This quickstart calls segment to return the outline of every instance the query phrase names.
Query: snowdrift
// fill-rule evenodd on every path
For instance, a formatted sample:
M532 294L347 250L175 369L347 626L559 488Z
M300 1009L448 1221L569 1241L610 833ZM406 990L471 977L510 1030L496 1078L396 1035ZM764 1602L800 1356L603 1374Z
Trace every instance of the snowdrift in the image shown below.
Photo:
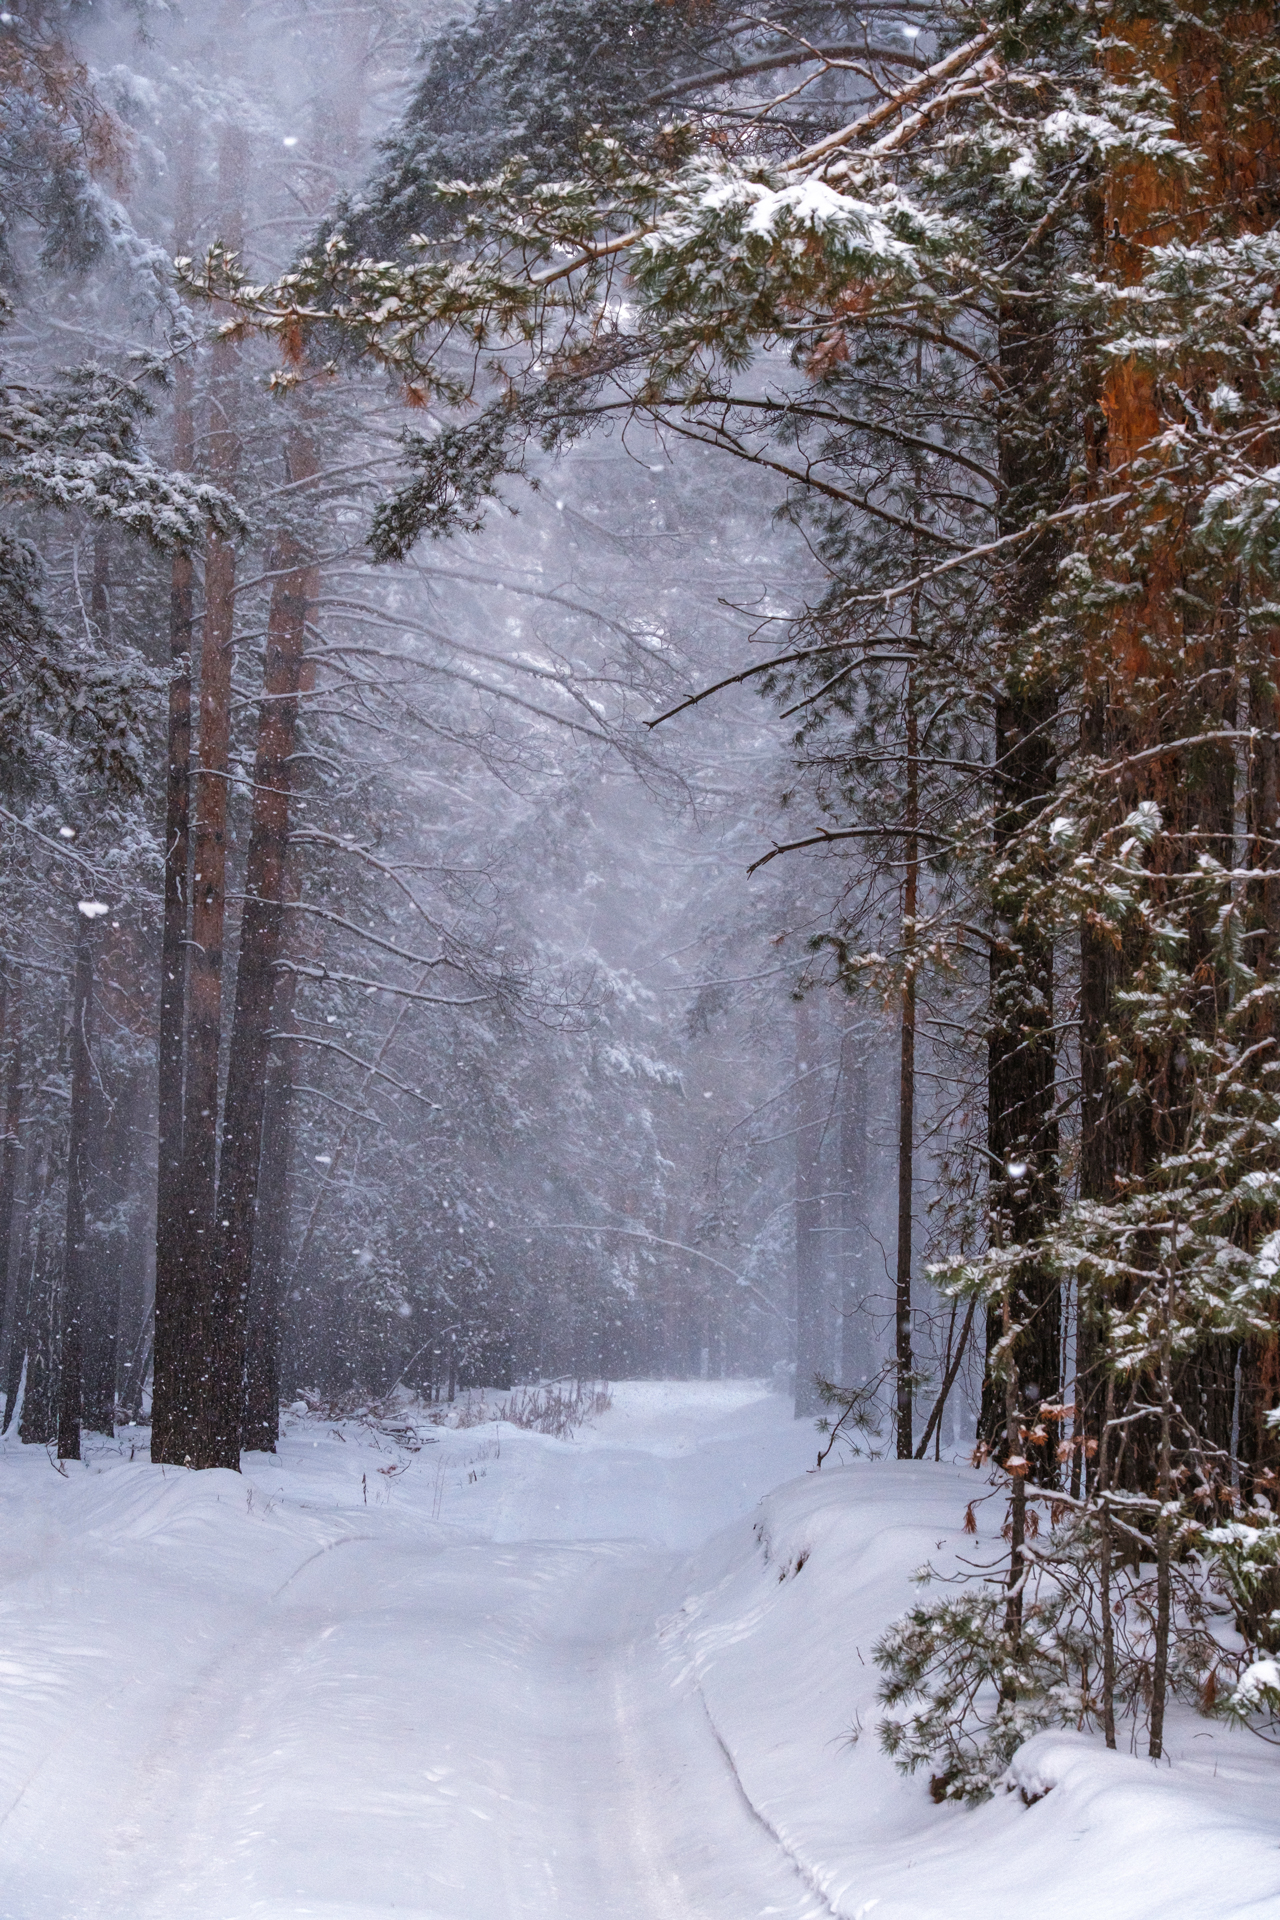
M672 1684L696 1689L745 1797L815 1891L845 1920L1014 1920L1048 1908L1116 1920L1204 1920L1280 1912L1280 1756L1249 1734L1175 1710L1167 1765L1104 1748L1101 1737L1068 1732L1040 1735L1019 1750L1006 1793L977 1810L932 1803L924 1775L905 1780L879 1750L873 1643L911 1596L910 1572L928 1562L943 1573L998 1557L1003 1507L995 1500L979 1512L990 1524L975 1537L962 1532L966 1505L987 1486L970 1468L926 1463L860 1462L810 1475L767 1495L755 1514L713 1541L687 1567L688 1594L660 1627L673 1664Z

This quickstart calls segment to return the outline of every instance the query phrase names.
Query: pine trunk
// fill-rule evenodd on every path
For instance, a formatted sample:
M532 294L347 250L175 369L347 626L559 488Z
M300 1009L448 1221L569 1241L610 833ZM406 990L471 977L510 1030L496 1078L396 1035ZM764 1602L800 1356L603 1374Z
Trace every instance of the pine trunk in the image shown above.
M865 1387L875 1370L867 1292L866 1263L871 1244L866 1222L868 1209L867 1138L869 1079L864 1036L847 1033L843 1043L842 1099L840 1132L841 1176L840 1383L847 1387Z
M796 1360L794 1410L796 1418L815 1417L823 1406L816 1382L830 1371L826 1337L826 1309L821 1230L821 1145L823 1116L820 1104L817 1053L817 1025L813 1003L805 998L796 1003L797 1130L796 1135L795 1190Z
M228 839L231 708L236 572L235 546L212 532L206 545L199 699L199 742L191 852L191 905L187 971L178 1256L172 1275L182 1290L177 1323L162 1337L159 1280L157 1284L157 1381L163 1359L170 1394L159 1444L153 1428L152 1457L199 1468L238 1466L239 1422L228 1425L226 1383L219 1377L223 1344L218 1312L219 1280L215 1215ZM240 449L234 416L237 348L219 339L213 348L209 474L214 483L229 491L239 471ZM234 249L240 244L248 158L247 139L239 128L225 130L219 152L219 190L224 242Z
M29 1288L31 1303L25 1357L25 1380L18 1434L23 1443L49 1446L56 1440L58 1431L57 1383L58 1379L57 1333L58 1271L52 1256L53 1234L47 1221L41 1220L32 1249Z
M1024 1595L1026 1575L1026 1484L1027 1464L1020 1443L1021 1397L1016 1362L1011 1358L1006 1367L1003 1381L1006 1417L1005 1450L1010 1476L1010 1508L1008 1526L1010 1557L1007 1579L1004 1630L1013 1650L1021 1640L1024 1616ZM1006 1336L1012 1331L1011 1300L1006 1288L1002 1306L1002 1322ZM1015 1698L1012 1687L1006 1682L1001 1695L1007 1700Z
M1043 875L1007 864L1005 856L1046 802L1056 776L1057 685L1048 661L1028 667L1027 644L1054 588L1058 543L1045 534L1018 549L1001 577L1002 622L1009 663L994 706L994 853L988 1046L988 1203L993 1235L1001 1245L1032 1248L1018 1273L1013 1341L1025 1412L1035 1426L1038 1401L1057 1402L1062 1389L1062 1332L1059 1282L1033 1250L1059 1208L1053 941L1042 929L1036 896ZM1032 253L1018 299L1005 300L998 320L1002 383L999 424L1000 534L1011 533L1041 511L1059 506L1063 484L1054 431L1055 334L1049 310L1035 296L1040 258ZM987 1314L987 1365L979 1433L1000 1458L1009 1442L1004 1383L996 1378L990 1357L1005 1333L1000 1308ZM1053 1449L1047 1444L1029 1455L1028 1474L1043 1484L1057 1484Z
M93 1084L89 1037L93 992L93 953L90 923L83 919L76 948L71 1039L71 1085L63 1275L60 1304L60 1356L57 1431L58 1458L79 1460L82 1410L84 1341L87 1304L86 1195Z
M156 1220L155 1355L151 1456L162 1461L180 1461L188 1451L185 1420L194 1389L189 1373L196 1349L191 1277L187 1261L189 1219L182 1186L184 1053L190 841L191 657L194 615L194 565L189 553L181 553L172 562L170 605L170 666L161 983L158 1029L158 1143ZM186 471L193 462L192 378L189 366L180 360L175 373L175 465Z
M249 1449L274 1452L279 1438L281 1300L288 1255L288 1225L290 1210L293 1091L291 1063L277 1056L268 1081L265 1116L265 1138L259 1172L258 1215L246 1335L246 1403L244 1445ZM278 1015L282 1000L278 994L274 1004Z
M899 1460L913 1457L913 1406L914 1382L912 1286L914 1211L915 1058L917 1017L915 957L919 875L918 721L913 673L908 674L906 697L906 788L904 806L904 836L903 941L905 970L900 1021L899 1097L897 1159L897 1232L895 1298L896 1452Z
M20 975L10 975L7 970L0 977L0 992L3 996L3 1025L7 1057L5 1080L4 1131L0 1147L0 1302L3 1312L2 1324L5 1337L5 1388L12 1373L12 1355L16 1345L20 1350L19 1320L21 1259L12 1257L13 1226L20 1159L20 1132L23 1091L22 985ZM12 1399L7 1397L5 1422L7 1426Z
M254 786L219 1175L216 1242L220 1254L211 1302L215 1339L212 1375L221 1404L221 1432L238 1436L244 1420L245 1342L252 1277L272 1008L282 944L292 768L305 651L307 610L316 593L315 567L303 543L291 529L280 536L274 548L273 569L278 574L272 593L254 775ZM312 444L299 432L289 438L288 476L294 484L315 474L319 465Z
M100 1092L94 1091L95 1137L101 1145L90 1195L87 1246L82 1426L90 1432L114 1434L121 1340L129 1352L130 1326L138 1317L125 1315L126 1276L133 1249L133 1234L128 1223L133 1209L130 1204L137 1176L135 1143L142 1137L137 1122L141 1093L138 1069L120 1074L106 1110Z

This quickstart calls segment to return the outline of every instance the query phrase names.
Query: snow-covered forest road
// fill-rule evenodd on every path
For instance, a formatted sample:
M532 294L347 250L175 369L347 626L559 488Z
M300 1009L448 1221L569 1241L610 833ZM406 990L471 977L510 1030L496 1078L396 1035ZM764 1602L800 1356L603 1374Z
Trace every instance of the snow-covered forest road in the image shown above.
M813 1428L757 1383L689 1383L617 1386L611 1409L569 1441L490 1422L442 1431L406 1409L403 1431L294 1413L277 1456L247 1455L245 1474L154 1469L119 1440L58 1473L44 1449L5 1443L0 1472L0 1920L757 1920L1009 1920L1053 1902L1114 1920L1220 1920L1278 1910L1280 1870L1274 1823L1276 1756L1243 1734L1183 1712L1163 1769L1074 1733L1039 1735L1016 1764L1042 1800L1003 1794L977 1811L933 1806L923 1779L901 1780L869 1736L876 1717L873 1639L911 1599L910 1571L923 1561L998 1556L1001 1501L979 1507L977 1536L961 1532L966 1503L987 1493L985 1477L946 1463L832 1463L813 1476Z
M491 1426L447 1433L417 1454L372 1452L312 1421L277 1462L253 1455L245 1478L114 1468L101 1455L25 1528L13 1514L6 1557L5 1709L1 1911L15 1920L339 1914L350 1920L393 1912L558 1920L815 1913L825 1910L748 1808L695 1690L675 1688L654 1628L686 1550L811 1459L811 1434L783 1422L773 1400L732 1412L741 1391L712 1389L671 1428L660 1399L612 1420L623 1444L586 1451ZM11 1450L5 1479L53 1475L44 1452Z

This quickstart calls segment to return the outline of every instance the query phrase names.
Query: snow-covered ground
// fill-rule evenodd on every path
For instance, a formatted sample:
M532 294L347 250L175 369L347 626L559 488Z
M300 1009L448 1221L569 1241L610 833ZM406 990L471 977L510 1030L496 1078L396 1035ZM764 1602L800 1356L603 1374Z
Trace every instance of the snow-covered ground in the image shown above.
M877 1749L871 1643L908 1598L910 1569L975 1543L959 1533L966 1505L983 1484L967 1467L865 1462L812 1475L814 1436L780 1401L749 1382L617 1386L612 1409L570 1442L492 1424L443 1433L414 1453L360 1424L293 1415L278 1457L250 1456L244 1476L155 1469L118 1442L60 1476L42 1450L9 1444L0 1463L0 1915L5 1920L379 1920L746 1920L756 1917L995 1920L1066 1908L1083 1920L1212 1920L1280 1913L1280 1758L1250 1738L1189 1716L1177 1722L1173 1764L1159 1768L1080 1736L1042 1736L1021 1758L1025 1778L1052 1789L1030 1808L1014 1793L973 1812L932 1805L924 1780L903 1781Z

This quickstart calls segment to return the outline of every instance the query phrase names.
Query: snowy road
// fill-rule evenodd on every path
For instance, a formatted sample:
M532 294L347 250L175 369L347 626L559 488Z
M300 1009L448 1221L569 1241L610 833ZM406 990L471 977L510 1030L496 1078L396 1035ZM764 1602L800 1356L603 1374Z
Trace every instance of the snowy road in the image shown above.
M879 1748L875 1639L911 1598L914 1567L1000 1559L1003 1504L979 1502L977 1535L961 1524L987 1479L963 1464L864 1462L811 1475L813 1431L757 1385L632 1383L570 1443L491 1424L440 1434L414 1452L364 1424L292 1418L278 1457L251 1456L242 1475L164 1471L104 1449L63 1478L40 1448L0 1447L0 1920L830 1920L1022 1920L1046 1903L1118 1920L1257 1920L1280 1912L1279 1752L1178 1706L1161 1768L1072 1729L1038 1735L1017 1761L1038 1798L1002 1793L975 1811L933 1805L925 1779L901 1779Z
M392 1913L455 1920L740 1920L827 1912L746 1802L699 1698L657 1633L685 1552L807 1461L812 1444L776 1401L734 1389L655 1389L608 1417L608 1441L582 1449L504 1430L499 1455L492 1428L450 1435L380 1482L378 1458L308 1422L274 1461L254 1460L246 1477L178 1475L96 1461L39 1508L12 1502L3 1590L6 1674L15 1704L0 1735L0 1913L10 1920L214 1920L319 1914L361 1920ZM7 1458L8 1490L51 1467L30 1448Z
M695 1697L675 1698L653 1642L666 1556L632 1546L462 1546L430 1556L362 1541L311 1562L214 1665L147 1766L162 1779L136 1826L148 1835L104 1899L83 1898L83 1913L147 1917L336 1912L355 1920L392 1911L539 1920L560 1916L653 1920L814 1912L792 1869L749 1815Z

